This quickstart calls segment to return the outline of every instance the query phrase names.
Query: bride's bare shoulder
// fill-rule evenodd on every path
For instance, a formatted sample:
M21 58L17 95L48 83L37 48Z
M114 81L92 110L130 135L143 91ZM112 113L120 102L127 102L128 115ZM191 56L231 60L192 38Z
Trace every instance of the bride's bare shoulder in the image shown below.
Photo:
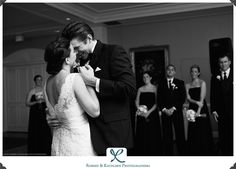
M74 76L74 83L79 84L80 83L84 83L83 79L82 78L80 73L74 73L70 75Z
M74 76L75 79L82 79L81 74L79 73L73 73L70 75Z

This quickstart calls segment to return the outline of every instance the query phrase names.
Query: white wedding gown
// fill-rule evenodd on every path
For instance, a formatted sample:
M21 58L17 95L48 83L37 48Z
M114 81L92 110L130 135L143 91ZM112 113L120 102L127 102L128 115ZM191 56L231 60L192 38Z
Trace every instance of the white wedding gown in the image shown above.
M58 99L58 103L53 107L48 100L48 98L45 89L45 97L47 106L49 110L50 116L56 116L61 123L60 127L53 129L53 134L51 155L58 156L89 156L96 155L93 148L91 140L89 123L86 115L84 111L80 105L77 101L72 87L74 79L76 74L72 73L67 76L63 85L62 86L60 95Z

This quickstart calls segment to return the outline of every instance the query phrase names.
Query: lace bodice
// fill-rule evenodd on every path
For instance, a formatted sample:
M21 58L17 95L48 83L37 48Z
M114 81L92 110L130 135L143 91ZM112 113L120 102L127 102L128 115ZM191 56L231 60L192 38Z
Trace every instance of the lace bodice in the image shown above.
M61 88L61 92L59 96L58 101L56 105L52 106L48 100L46 92L45 93L45 97L50 116L57 118L61 124L60 127L53 129L52 153L52 155L95 155L91 142L90 131L88 120L86 115L84 111L80 105L77 101L73 88L73 82L75 78L78 74L72 73L67 76L64 83Z

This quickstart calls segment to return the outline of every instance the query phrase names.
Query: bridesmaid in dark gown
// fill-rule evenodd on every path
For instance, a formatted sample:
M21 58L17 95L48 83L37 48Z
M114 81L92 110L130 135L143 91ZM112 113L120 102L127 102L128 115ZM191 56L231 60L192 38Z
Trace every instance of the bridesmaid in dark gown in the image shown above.
M26 105L30 107L29 117L28 128L28 146L27 144L28 155L39 155L41 156L46 155L50 155L51 149L51 132L46 120L46 111L45 113L46 104L43 97L42 79L42 75L36 75L34 78L35 86L28 94L26 100Z
M151 76L149 72L144 72L143 74L143 78L145 85L139 88L138 91L136 101L137 112L136 119L135 150L136 154L134 155L147 156L155 156L162 155L161 146L161 133L159 115L156 103L157 91L157 90L156 86L152 85L151 82ZM147 107L147 112L145 113L140 110L139 107L144 105Z
M206 92L206 82L201 79L199 79L200 73L200 67L197 65L193 65L190 70L192 70L190 72L192 80L190 83L186 84L187 98L187 99L189 103L189 109L191 109L195 111L201 117L196 117L196 121L194 122L189 122L188 125L188 149L189 155L213 155L213 141L211 125L209 113L207 105L205 100Z

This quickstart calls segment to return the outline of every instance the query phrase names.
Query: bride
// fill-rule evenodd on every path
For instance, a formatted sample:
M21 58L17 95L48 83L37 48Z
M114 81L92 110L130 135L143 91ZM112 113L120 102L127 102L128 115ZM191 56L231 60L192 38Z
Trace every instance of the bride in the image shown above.
M50 117L55 117L59 120L60 124L58 127L53 127L52 130L53 137L52 144L52 150L51 154L58 156L77 156L96 155L91 142L90 129L89 122L88 124L87 114L94 118L98 117L100 113L100 108L98 100L95 92L92 87L86 86L82 78L79 73L71 73L71 71L76 65L76 53L68 40L60 38L55 41L51 42L46 48L44 57L47 64L47 72L51 75L47 80L44 91L47 105L49 112ZM91 71L89 72L92 74L95 72Z

